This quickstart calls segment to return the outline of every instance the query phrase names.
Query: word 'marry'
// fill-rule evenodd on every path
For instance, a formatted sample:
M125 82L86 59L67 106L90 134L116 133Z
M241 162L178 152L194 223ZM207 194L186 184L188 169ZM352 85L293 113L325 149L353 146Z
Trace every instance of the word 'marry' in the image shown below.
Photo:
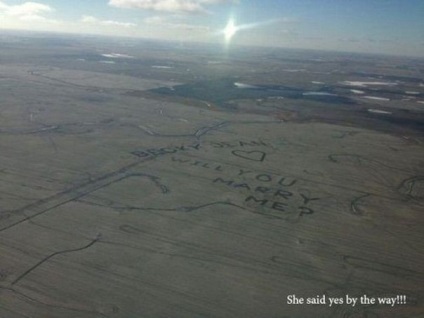
M212 182L217 185L224 185L231 188L247 191L251 193L245 199L245 203L249 203L269 208L283 212L286 212L290 205L285 201L294 199L296 197L302 200L302 205L297 208L299 212L299 216L301 216L314 213L314 210L306 206L311 201L315 201L321 199L312 197L303 193L297 193L297 196L293 191L288 191L287 187L289 188L296 184L297 180L295 179L288 179L285 177L279 177L275 180L272 175L264 174L254 174L254 180L264 183L276 181L277 187L272 187L261 185L256 185L244 182L240 182L230 179L226 179L219 177L214 179ZM240 169L239 175L252 172ZM284 187L284 189L279 188L278 186Z

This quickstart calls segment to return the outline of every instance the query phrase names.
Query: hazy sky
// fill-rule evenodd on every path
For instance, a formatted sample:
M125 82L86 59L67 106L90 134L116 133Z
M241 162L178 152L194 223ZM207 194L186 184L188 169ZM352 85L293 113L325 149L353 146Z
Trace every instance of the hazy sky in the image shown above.
M0 29L19 29L130 36L136 37L169 39L183 41L224 42L225 37L222 31L232 17L236 26L243 26L231 39L231 44L245 44L299 48L322 49L424 56L424 0L68 0L44 0L36 1L0 0Z

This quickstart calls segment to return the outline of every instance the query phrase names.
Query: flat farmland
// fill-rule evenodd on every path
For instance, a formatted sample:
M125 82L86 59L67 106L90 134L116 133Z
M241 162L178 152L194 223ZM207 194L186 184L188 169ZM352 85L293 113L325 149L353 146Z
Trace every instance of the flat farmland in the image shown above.
M423 126L424 81L417 65L423 67L423 60L316 52L270 51L239 51L230 56L217 54L208 47L192 49L188 55L183 49L170 51L151 43L137 42L120 46L111 40L69 39L71 45L37 43L38 39L25 41L2 39L0 61L0 317L292 317L423 317L423 267L424 149ZM395 298L394 304L346 304L346 295ZM343 304L297 306L289 303L290 295L306 299L343 299Z

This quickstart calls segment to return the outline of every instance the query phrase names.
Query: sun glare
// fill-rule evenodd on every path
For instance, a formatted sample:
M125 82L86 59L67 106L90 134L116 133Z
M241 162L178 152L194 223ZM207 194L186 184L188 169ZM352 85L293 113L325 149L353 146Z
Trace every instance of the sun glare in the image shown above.
M270 20L259 22L252 23L248 24L244 24L236 25L235 22L234 18L230 18L225 28L218 32L218 34L222 35L223 34L225 38L225 42L227 47L228 47L232 39L235 35L237 33L245 30L257 28L275 23L276 23L280 20Z
M225 39L227 43L229 43L232 37L236 34L237 30L237 28L235 25L234 21L231 18L227 24L224 30Z

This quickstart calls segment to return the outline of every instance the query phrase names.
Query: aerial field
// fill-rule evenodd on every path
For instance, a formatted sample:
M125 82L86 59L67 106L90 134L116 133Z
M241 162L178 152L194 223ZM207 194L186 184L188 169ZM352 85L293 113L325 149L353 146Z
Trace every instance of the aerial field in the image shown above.
M39 45L36 39L22 41L12 36L1 39L0 65L0 317L30 317L341 317L422 317L423 307L424 115L424 80L416 65L424 66L423 60L316 52L266 51L217 56L206 47L190 50L190 56L175 48L172 59L152 43L136 42L127 45L74 38L63 44Z

